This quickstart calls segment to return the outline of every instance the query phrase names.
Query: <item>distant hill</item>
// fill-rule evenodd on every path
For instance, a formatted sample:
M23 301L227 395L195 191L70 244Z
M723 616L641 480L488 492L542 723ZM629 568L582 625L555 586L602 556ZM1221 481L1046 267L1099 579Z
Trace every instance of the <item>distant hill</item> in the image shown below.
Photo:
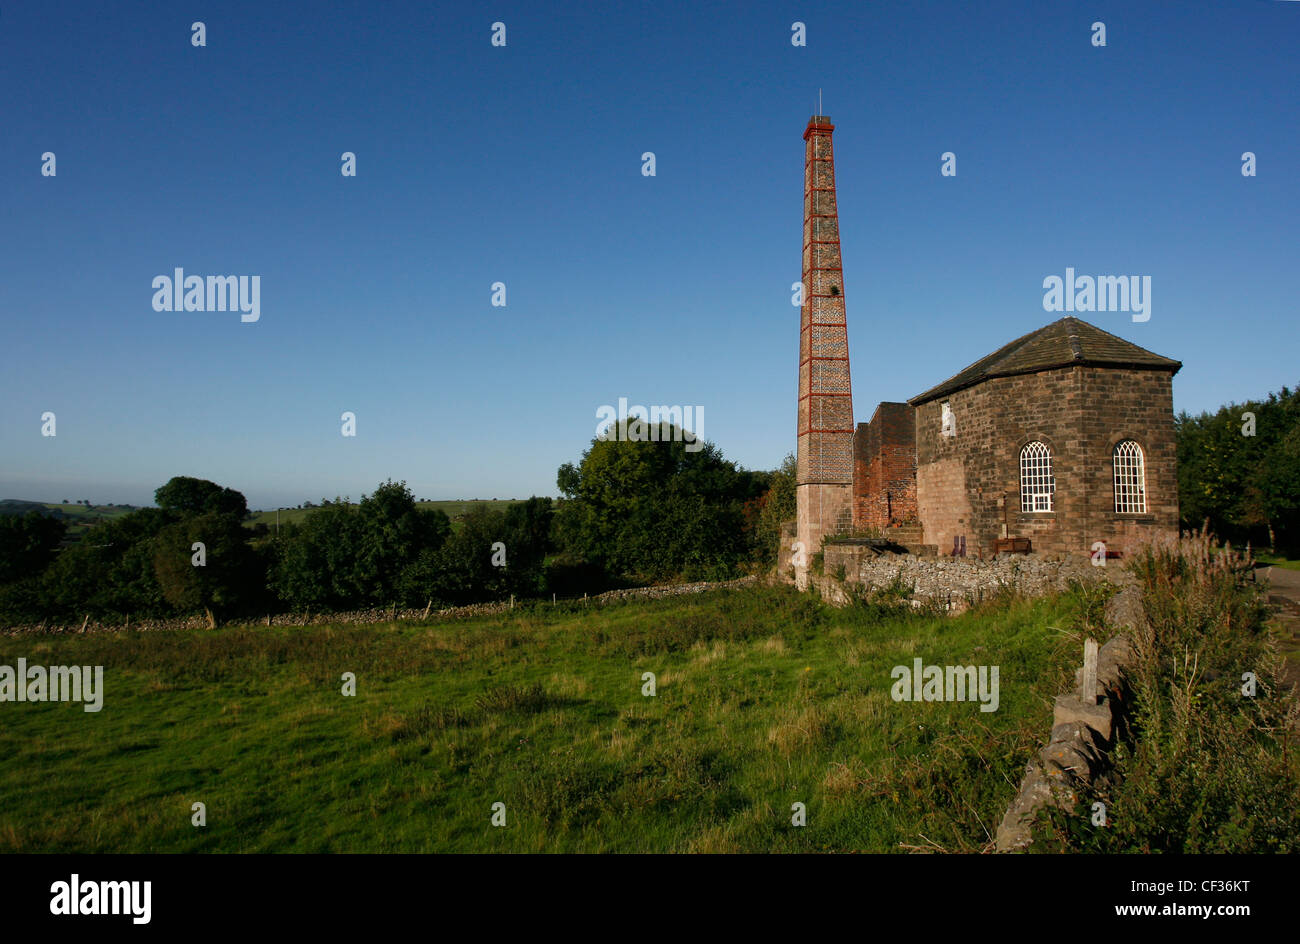
M42 502L3 498L0 502L0 514L23 515L33 511L64 521L69 526L62 546L74 545L93 526L104 520L121 516L137 510L139 506L121 505L85 505Z
M465 515L474 505L485 505L491 508L504 509L521 501L517 499L503 500L483 500L419 501L416 506L423 510L441 509L455 523ZM321 506L313 505L310 507L285 509L279 512L280 524L284 524L302 521ZM259 524L265 524L274 529L278 513L273 509L269 511L254 511L245 522L246 527L254 527Z
M101 521L139 510L139 506L121 505L87 505L38 502L15 499L2 499L0 503L0 514L21 515L36 511L64 521L68 524L68 534L64 546L76 543L86 531ZM517 499L497 500L474 500L427 501L416 502L420 509L438 509L444 511L455 525L475 505L484 505L501 510L522 501ZM284 509L279 513L280 524L300 522L321 506L313 504L309 507ZM272 529L276 526L277 512L273 509L269 511L253 511L243 524L251 529L259 524L265 524Z
M37 511L57 518L66 517L59 511L53 511L44 503L13 499L0 500L0 514L9 515L24 515L31 511Z

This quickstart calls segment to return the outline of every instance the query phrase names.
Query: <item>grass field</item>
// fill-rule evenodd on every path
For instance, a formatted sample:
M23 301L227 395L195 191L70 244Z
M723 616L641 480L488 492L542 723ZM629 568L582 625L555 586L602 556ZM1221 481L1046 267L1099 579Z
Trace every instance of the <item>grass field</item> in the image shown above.
M62 512L64 516L77 522L96 522L104 519L118 517L138 509L134 506L119 505L109 506L92 505L90 506L71 504L43 503L46 508Z
M0 638L0 663L105 665L105 707L96 715L75 704L0 703L0 851L223 851L896 851L909 846L973 851L984 847L1013 794L1027 759L1051 727L1051 698L1071 684L1079 639L1065 629L1070 607L1061 599L1003 602L951 618L857 607L836 610L789 588L753 588L595 607L549 606L454 622L294 628L236 627L201 632ZM915 657L930 665L1000 665L1000 707L982 714L977 703L893 702L890 669ZM191 826L191 804L206 803L207 826ZM341 695L343 672L357 673L356 697ZM807 804L807 826L790 825L794 802ZM644 672L657 674L657 696L642 695ZM496 802L505 803L506 826L489 824Z

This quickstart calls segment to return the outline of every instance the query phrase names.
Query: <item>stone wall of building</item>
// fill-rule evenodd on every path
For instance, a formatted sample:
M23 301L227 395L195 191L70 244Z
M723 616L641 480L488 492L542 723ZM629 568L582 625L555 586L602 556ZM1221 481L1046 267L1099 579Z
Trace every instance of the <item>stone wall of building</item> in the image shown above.
M918 510L927 543L937 545L941 554L950 553L955 537L965 535L968 555L992 555L995 540L1003 536L1029 538L1035 551L1090 555L1094 542L1104 541L1109 550L1129 554L1139 541L1177 530L1178 505L1170 373L1161 371L1080 366L989 380L916 407ZM1147 512L1143 514L1118 514L1114 511L1113 448L1123 438L1138 441L1145 455ZM1055 490L1052 511L1022 513L1020 494L1020 449L1036 439L1050 447ZM942 403L951 406L955 428L953 437L941 434Z
M1081 429L1090 460L1084 468L1083 504L1094 532L1109 548L1130 555L1137 546L1157 533L1172 537L1179 532L1179 508L1176 442L1173 419L1171 375L1165 372L1093 369L1084 371ZM1117 514L1114 509L1114 447L1127 438L1139 443L1144 455L1147 509L1144 514Z
M851 526L851 509L852 485L807 484L796 485L797 517L793 559L796 576L796 584L802 589L806 588L808 577L807 566L812 556L820 552L824 538L848 532Z

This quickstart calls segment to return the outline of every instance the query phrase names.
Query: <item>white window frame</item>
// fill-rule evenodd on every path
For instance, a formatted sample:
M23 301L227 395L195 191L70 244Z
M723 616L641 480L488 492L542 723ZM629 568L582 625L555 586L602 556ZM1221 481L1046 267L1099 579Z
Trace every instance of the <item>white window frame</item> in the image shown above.
M1130 438L1115 444L1112 456L1113 463L1114 509L1117 514L1145 514L1147 509L1145 474L1145 457L1141 445Z
M1052 467L1050 446L1040 440L1033 440L1022 447L1019 454L1021 509L1021 513L1038 513L1053 512L1055 484Z

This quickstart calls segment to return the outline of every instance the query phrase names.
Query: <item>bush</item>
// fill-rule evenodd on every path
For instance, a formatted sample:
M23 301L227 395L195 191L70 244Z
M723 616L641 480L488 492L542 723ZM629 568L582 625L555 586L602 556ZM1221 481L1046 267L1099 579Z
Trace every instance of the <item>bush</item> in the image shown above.
M130 616L153 617L172 615L173 609L166 600L154 567L154 538L175 519L173 515L161 509L145 508L114 519L109 519L91 528L79 543L61 552L41 578L41 596L47 618L74 619L86 614L100 619Z
M796 490L796 476L797 464L793 454L788 454L777 471L773 473L768 489L761 498L757 524L754 530L755 540L754 556L759 562L769 566L775 566L780 548L782 526L797 517Z
M23 515L0 515L0 585L36 576L43 572L53 559L66 530L64 522L36 510Z
M419 510L405 483L386 482L370 496L363 496L359 507L340 501L324 504L301 524L288 526L275 544L270 584L285 604L295 608L345 608L369 605L389 605L410 594L413 575L407 572L410 567L430 566L427 554L441 548L451 530L449 518L440 510Z
M1300 852L1300 766L1281 741L1296 724L1296 707L1281 683L1281 662L1264 629L1264 608L1247 557L1225 549L1216 551L1207 535L1195 534L1181 540L1149 547L1134 559L1148 626L1134 634L1136 665L1131 678L1133 705L1131 737L1118 744L1113 755L1117 783L1097 785L1072 812L1045 812L1046 833L1037 846L1109 852ZM1097 799L1107 804L1108 827L1091 828L1088 811ZM1256 696L1241 693L1245 671L1258 676Z
M435 552L427 550L402 572L401 593L408 606L420 606L430 599L450 605L503 599L512 594L521 598L538 597L547 593L546 555L549 548L552 511L550 498L533 497L502 512L483 505L475 506L462 518L459 529Z

